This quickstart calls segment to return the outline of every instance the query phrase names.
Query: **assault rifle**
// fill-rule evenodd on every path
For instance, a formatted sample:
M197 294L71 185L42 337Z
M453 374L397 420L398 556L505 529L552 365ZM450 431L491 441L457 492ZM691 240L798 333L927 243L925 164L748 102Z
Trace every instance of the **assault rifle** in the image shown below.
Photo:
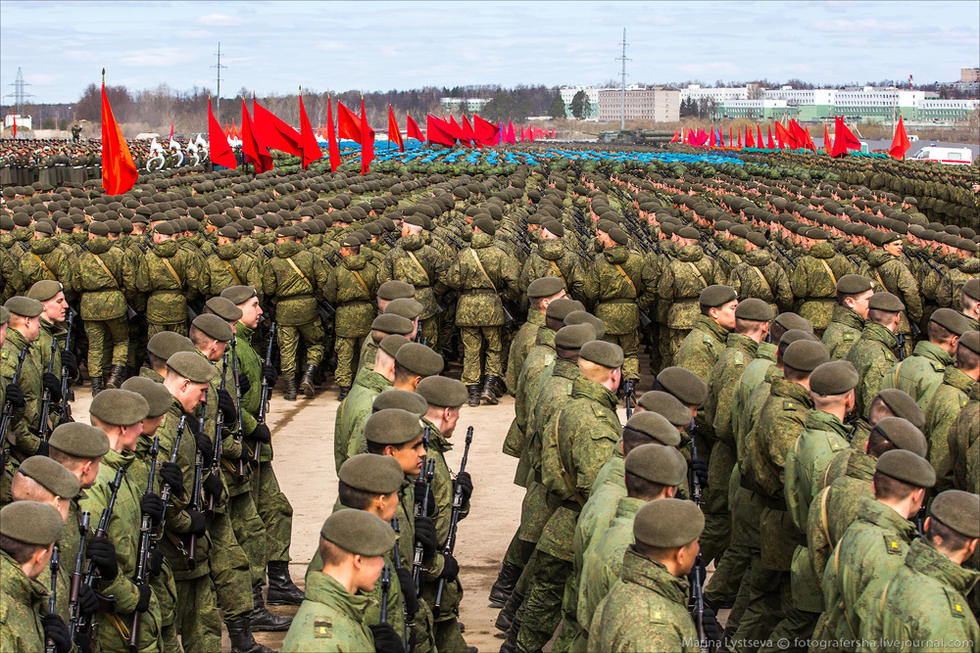
M704 607L702 581L702 558L700 548L691 572L691 606L701 649L707 650L703 623ZM693 500L697 505L702 506L702 489L696 472L691 472L690 479L690 486ZM690 450L692 462L699 460L695 440L695 421L692 417L690 432Z
M381 586L380 609L379 624L386 624L388 620L388 597L391 583L390 570L389 566L385 564L382 571L381 578Z
M236 338L233 336L231 340L231 354L233 383L235 387L235 395L236 407L238 415L238 428L234 440L240 447L244 447L243 441L244 435L242 414L240 381L236 346ZM240 456L238 460L235 472L237 478L241 479L245 476L244 456Z
M80 541L70 582L69 605L69 637L73 642L80 614L79 597L81 585L83 581L83 568L90 524L90 511L83 511L79 525Z
M435 461L432 459L427 459L424 470L423 482L424 488L423 499L420 505L416 505L416 517L428 517L428 504L431 493L432 480L434 475L434 469ZM413 580L419 593L421 585L420 581L424 550L420 542L416 541L415 545L412 569Z
M61 423L72 421L70 401L74 399L73 391L69 389L68 385L69 381L68 375L69 369L62 363L60 374L61 387L60 387L62 398L60 407ZM65 351L69 350L71 342L71 337L76 313L70 308L68 308L66 323L67 327L65 338Z
M5 470L10 446L7 436L14 410L13 402L6 396L0 416L0 470ZM11 384L17 384L21 374L23 364L29 348L25 346L18 355L17 365L13 376L11 380Z
M42 441L46 442L50 434L50 425L49 420L52 398L50 390L44 386L42 393L40 412L37 429L38 435ZM54 361L58 346L57 338L52 337L52 341L48 366L46 372L53 375Z
M57 600L58 573L60 564L60 552L59 545L54 543L49 565L50 571L50 592L48 602L48 614L56 614L57 610L56 606ZM54 641L50 637L46 637L45 653L56 653L56 646Z
M406 603L403 595L402 600L403 624L403 641L405 648L405 653L410 653L412 646L410 642L410 631L414 624L414 615L409 616ZM393 553L394 566L397 574L397 570L401 568L400 556L398 544L398 538L400 535L399 521L397 517L393 517L391 521L391 526L396 536Z
M150 515L144 513L141 518L140 537L137 550L137 567L133 583L139 587L147 583L149 574L149 559L152 547L151 540L152 521ZM152 440L147 488L146 493L153 493L159 447L159 437L155 436ZM138 643L142 619L142 614L138 611L134 611L130 628L129 649L132 653L136 653L139 649Z
M449 530L445 546L443 548L443 554L452 555L455 545L458 525L463 505L463 487L456 481L453 496ZM457 476L465 471L469 450L472 442L474 431L473 426L469 426L466 433L464 450ZM446 578L439 578L433 609L434 614L438 615L441 608L442 598L446 582Z
M109 484L110 494L106 507L102 511L94 536L98 538L105 537L107 532L120 486L127 467L119 467L113 479ZM88 633L96 624L88 622L88 618L80 614L78 618L76 632ZM94 584L100 573L90 565L83 582L94 589ZM113 598L105 599L111 604L115 602Z

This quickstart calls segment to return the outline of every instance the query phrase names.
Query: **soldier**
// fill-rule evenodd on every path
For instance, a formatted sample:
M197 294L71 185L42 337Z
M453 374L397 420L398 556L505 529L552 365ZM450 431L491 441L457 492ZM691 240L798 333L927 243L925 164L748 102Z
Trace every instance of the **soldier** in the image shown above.
M861 275L849 274L838 280L836 300L830 322L822 335L822 342L829 348L831 360L845 359L851 348L859 339L868 316L869 307L868 303L874 292L870 279Z
M535 279L546 277L557 277L576 300L584 301L585 273L579 259L565 243L565 229L558 220L549 219L542 222L538 244L523 263L520 275L521 287L528 288Z
M277 331L280 354L280 370L286 381L285 400L296 400L297 387L296 378L298 352L301 340L304 346L306 367L300 384L305 395L311 398L315 393L313 373L323 358L325 333L317 310L317 300L322 294L327 282L325 266L316 266L313 254L303 249L295 229L291 227L278 229L274 256L263 267L263 290L266 297L275 298Z
M379 624L364 628L363 616L370 599L358 593L372 591L384 567L384 554L394 546L396 538L390 526L377 516L363 510L341 510L327 518L320 531L319 553L324 567L310 573L306 596L282 645L282 651L393 651L402 649L401 640L389 624Z
M913 355L899 362L891 369L886 372L879 387L883 389L890 388L897 388L906 392L925 410L929 405L936 390L942 382L944 369L952 363L960 335L968 330L968 323L964 316L951 309L939 308L933 312L926 327L928 339L918 342L915 346Z
M784 269L775 261L767 250L768 242L762 233L753 231L748 233L745 240L745 255L728 276L728 283L740 298L755 297L767 302L774 313L792 309L793 296L788 277Z
M355 376L354 383L357 384L362 373L373 369L375 362L375 357L381 341L389 335L400 335L409 340L415 328L411 321L393 313L383 313L375 318L371 325L371 331L362 344L359 357L360 368Z
M337 367L334 373L335 380L340 387L339 399L345 398L353 382L354 373L358 369L357 360L359 342L370 332L371 322L375 316L372 300L378 285L377 269L368 263L366 256L361 254L359 241L348 235L341 243L340 254L342 258L341 264L330 271L323 291L324 298L336 307L335 323Z
M911 543L903 565L888 582L874 619L862 626L860 637L868 642L885 639L915 648L917 642L940 643L941 648L965 650L980 641L980 627L970 611L965 597L976 582L980 573L962 566L975 552L980 534L980 496L957 490L946 490L931 503L930 514L925 523L925 536Z
M976 330L980 329L980 279L975 278L968 281L964 284L960 294L961 302L961 311L968 321L970 325L970 330Z
M462 382L467 385L471 406L474 401L494 405L498 403L495 386L503 370L503 355L502 328L508 322L502 300L511 301L518 297L518 270L515 261L507 257L503 251L492 246L496 228L491 218L480 218L474 221L470 247L459 252L446 274L445 284L460 293L456 311L456 325L460 328L464 351Z
M895 333L900 321L904 305L895 295L887 292L878 292L873 295L869 302L868 320L860 338L847 355L847 359L855 368L861 380L856 391L856 415L866 419L871 400L876 396L885 373L897 363L898 342Z
M58 377L58 392L52 395L52 402L68 401L69 398L60 397L60 384L63 365L67 370L68 382L78 379L78 368L76 356L66 348L67 344L61 346L67 332L64 324L69 308L62 286L58 281L43 280L33 284L26 296L39 300L44 308L40 318L40 330L36 346L40 361L40 367L46 372L50 368L53 374ZM56 346L53 341L59 341Z
M836 253L829 242L827 233L822 229L814 227L808 230L803 239L806 253L797 263L790 276L790 282L793 293L798 302L797 313L810 321L818 337L822 335L831 320L838 281L851 272L851 266L843 256Z
M42 220L34 224L34 232L29 251L19 258L19 264L10 282L17 290L25 291L38 281L47 280L60 282L72 294L77 285L76 270L72 260L73 256L62 247L54 236L55 227L50 221Z
M258 289L262 289L262 277L260 268L252 257L242 249L241 234L238 229L231 225L226 225L217 230L217 247L208 255L199 275L198 284L201 297L210 297L221 294L227 288L246 285Z
M198 298L198 262L188 250L181 248L175 237L175 229L172 223L162 223L154 229L152 249L140 257L136 273L136 288L147 295L145 316L148 324L147 338L163 330L173 331L187 336L188 305Z
M529 304L528 317L526 321L513 336L508 356L505 382L510 393L516 397L518 379L524 362L530 349L535 344L538 332L545 325L545 317L548 306L554 301L567 296L565 287L560 278L550 277L535 278L526 287L526 293Z
M907 260L903 255L903 243L900 235L893 232L876 232L873 243L882 249L874 249L869 253L868 261L871 266L871 274L881 285L881 290L889 292L898 297L906 308L901 312L902 318L896 333L902 335L904 355L908 356L911 352L911 325L920 323L922 316L922 300L918 283L907 267Z
M43 603L49 591L37 578L48 568L54 545L64 525L61 514L53 506L29 501L20 501L5 506L0 512L0 564L2 571L0 586L4 615L0 628L0 648L12 651L42 651L47 640L53 641L57 653L68 653L73 647L68 628L62 618L56 614L41 614L47 608Z
M171 331L161 331L148 340L147 347L147 358L148 366L141 367L140 376L162 383L167 371L167 362L172 355L180 351L189 352L194 352L194 345L187 337Z
M588 650L667 650L691 652L701 650L697 632L687 609L689 587L686 577L695 563L698 551L698 538L703 527L703 517L695 503L678 499L658 499L645 504L636 514L633 526L634 543L627 548L620 577L600 604L592 620Z

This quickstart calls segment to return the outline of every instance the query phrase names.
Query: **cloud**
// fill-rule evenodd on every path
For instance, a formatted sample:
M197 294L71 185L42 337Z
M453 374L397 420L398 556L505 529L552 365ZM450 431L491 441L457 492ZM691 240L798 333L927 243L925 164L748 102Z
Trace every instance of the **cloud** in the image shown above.
M204 25L215 26L236 26L245 24L244 20L238 17L226 14L217 13L213 13L199 17L197 22Z

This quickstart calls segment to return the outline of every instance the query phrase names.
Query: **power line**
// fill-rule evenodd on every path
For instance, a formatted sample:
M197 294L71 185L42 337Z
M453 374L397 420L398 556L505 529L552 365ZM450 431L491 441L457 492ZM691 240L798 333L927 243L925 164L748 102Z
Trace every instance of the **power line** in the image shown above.
M626 29L625 26L623 30L622 51L622 55L616 59L622 62L621 79L621 130L625 130L625 107L626 75L626 62L631 60L626 55L627 42L626 39Z
M14 87L14 92L6 95L3 97L13 97L17 115L23 115L25 98L32 97L35 95L25 92L25 87L32 85L25 82L23 76L21 68L18 67L15 81L7 85Z
M220 116L220 103L221 93L220 89L221 85L221 69L227 69L227 66L221 65L221 55L220 42L217 43L217 64L209 67L216 69L216 114Z

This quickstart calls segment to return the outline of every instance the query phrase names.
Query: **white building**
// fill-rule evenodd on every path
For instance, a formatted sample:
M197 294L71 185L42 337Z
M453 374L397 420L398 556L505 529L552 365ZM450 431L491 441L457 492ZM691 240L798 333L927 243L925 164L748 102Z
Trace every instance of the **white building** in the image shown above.
M708 99L718 103L736 100L743 100L748 99L748 87L703 87L697 84L692 84L680 90L680 101L684 102L691 98L697 103L704 99Z
M440 102L444 110L451 112L464 110L468 113L478 113L491 100L480 98L468 98L442 97Z

